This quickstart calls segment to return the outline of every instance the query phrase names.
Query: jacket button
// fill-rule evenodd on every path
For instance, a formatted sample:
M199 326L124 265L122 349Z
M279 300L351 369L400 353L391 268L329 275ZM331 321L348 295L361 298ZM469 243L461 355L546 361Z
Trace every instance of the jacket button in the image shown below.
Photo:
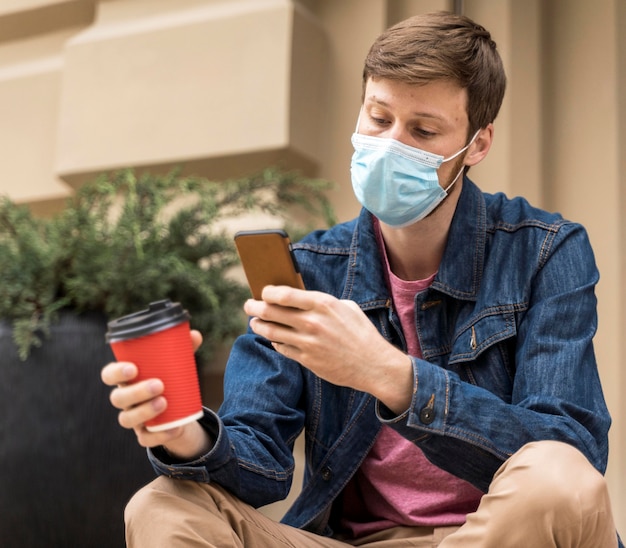
M422 423L427 425L432 423L434 421L435 417L435 413L433 408L428 406L425 406L420 412L420 420Z
M332 470L328 467L324 467L321 471L321 475L323 480L325 481L329 481L331 479L332 475Z

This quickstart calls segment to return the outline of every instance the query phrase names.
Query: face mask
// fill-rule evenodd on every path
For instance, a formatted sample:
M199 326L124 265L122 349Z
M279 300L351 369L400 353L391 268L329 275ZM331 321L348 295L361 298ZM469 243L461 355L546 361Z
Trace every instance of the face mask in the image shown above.
M351 176L354 193L362 206L387 225L397 228L406 226L425 218L447 196L447 192L461 175L464 165L451 184L444 190L439 184L437 170L442 164L455 158L467 149L477 136L478 131L466 146L448 158L406 145L393 139L368 136L354 132L351 141L355 150L351 164Z

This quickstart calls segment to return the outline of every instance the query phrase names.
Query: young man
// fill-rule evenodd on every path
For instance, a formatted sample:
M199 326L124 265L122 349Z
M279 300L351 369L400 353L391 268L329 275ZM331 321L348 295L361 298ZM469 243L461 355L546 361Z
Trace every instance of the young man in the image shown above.
M465 17L440 13L413 17L384 32L373 45L365 62L362 106L353 138L352 183L363 209L358 219L308 236L294 248L308 290L266 286L261 300L246 302L251 329L234 344L225 374L225 400L218 414L208 410L200 421L168 432L148 433L142 424L166 407L160 379L127 385L137 372L133 364L113 363L103 369L103 381L113 387L111 401L120 411L120 424L135 431L160 477L139 492L126 508L128 546L298 546L440 546L447 547L568 546L609 547L618 545L604 478L610 419L604 402L592 346L596 323L595 283L599 279L585 229L554 214L534 209L525 200L483 194L464 174L488 154L505 87L503 65L488 32ZM304 428L306 440L306 470L302 493L279 525L253 509L286 497L293 473L292 445Z

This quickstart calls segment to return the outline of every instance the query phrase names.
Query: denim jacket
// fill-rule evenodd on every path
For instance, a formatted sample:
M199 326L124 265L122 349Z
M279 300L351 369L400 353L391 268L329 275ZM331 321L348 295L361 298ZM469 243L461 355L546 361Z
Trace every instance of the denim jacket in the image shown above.
M207 409L201 423L216 439L212 451L192 463L172 463L158 447L149 454L157 473L204 482L217 482L251 505L262 506L287 496L294 471L293 444L304 428L306 460L302 491L282 521L321 534L331 534L331 506L370 450L383 423L418 445L432 463L486 491L497 468L523 445L534 440L560 440L576 446L600 472L604 472L607 460L610 418L603 397L592 344L597 323L594 287L599 278L586 232L581 226L532 207L523 199L483 193L466 177L440 268L429 290L415 296L416 329L424 358L413 358L414 392L410 408L398 417L368 394L330 384L273 350L268 341L249 331L235 341L225 372L223 405L217 414ZM405 342L397 315L393 309L370 214L363 210L358 218L325 231L313 232L293 247L306 287L356 302L386 339L404 350Z

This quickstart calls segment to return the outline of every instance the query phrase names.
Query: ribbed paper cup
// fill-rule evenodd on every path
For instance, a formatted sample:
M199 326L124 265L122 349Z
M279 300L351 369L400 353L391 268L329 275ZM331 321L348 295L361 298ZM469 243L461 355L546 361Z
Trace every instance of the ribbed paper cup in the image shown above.
M165 411L145 424L148 430L154 432L170 429L199 419L203 414L200 389L190 332L189 315L179 304L164 300L151 303L147 309L109 322L106 338L117 360L134 363L138 369L138 375L133 382L154 378L161 379L164 385L164 396L168 404Z

